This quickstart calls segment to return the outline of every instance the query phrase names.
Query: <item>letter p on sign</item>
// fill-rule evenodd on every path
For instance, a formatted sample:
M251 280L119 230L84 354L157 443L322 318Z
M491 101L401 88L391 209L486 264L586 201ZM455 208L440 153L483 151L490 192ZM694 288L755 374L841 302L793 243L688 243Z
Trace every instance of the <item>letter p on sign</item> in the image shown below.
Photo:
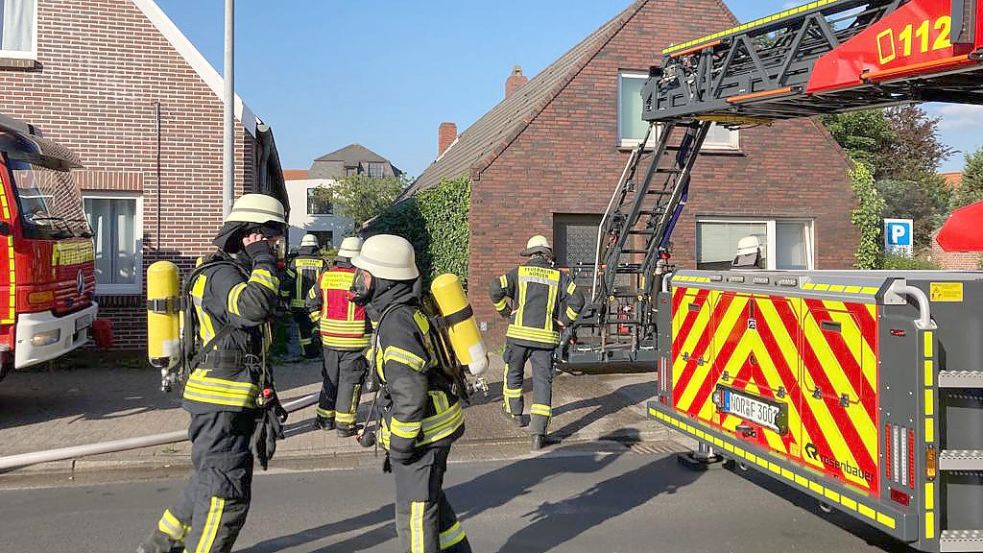
M903 255L909 257L913 256L913 221L905 219L885 219L884 224L885 248L886 254Z

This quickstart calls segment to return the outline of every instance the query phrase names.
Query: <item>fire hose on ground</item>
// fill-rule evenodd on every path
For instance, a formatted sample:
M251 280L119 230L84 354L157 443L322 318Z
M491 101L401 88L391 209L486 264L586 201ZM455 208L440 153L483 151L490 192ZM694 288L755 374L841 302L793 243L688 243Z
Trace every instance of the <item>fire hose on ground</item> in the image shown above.
M101 454L111 453L181 442L188 439L187 429L158 434L55 449L0 457L0 473L27 466L50 462L60 461ZM319 394L315 393L282 404L287 412L294 412L317 403Z

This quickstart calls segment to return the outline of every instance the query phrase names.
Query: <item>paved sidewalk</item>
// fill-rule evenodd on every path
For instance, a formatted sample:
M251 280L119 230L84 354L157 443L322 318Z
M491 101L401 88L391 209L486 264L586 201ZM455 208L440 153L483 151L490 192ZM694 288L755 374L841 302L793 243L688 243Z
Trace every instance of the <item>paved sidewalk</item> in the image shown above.
M180 407L180 393L160 393L156 373L151 370L117 369L14 373L0 384L0 456L187 429L188 415ZM554 384L554 418L549 429L552 434L569 442L604 439L659 441L670 438L666 428L646 418L644 404L655 392L652 374L577 376L560 373ZM313 430L314 407L294 412L287 424L287 439L280 443L273 465L278 468L322 468L329 465L341 468L378 461L352 439L339 439L335 433ZM491 459L528 452L528 437L524 429L515 428L500 416L502 363L497 358L486 375L491 389L486 397L475 397L472 405L466 409L467 433L457 449L460 456ZM130 471L182 473L189 464L190 443L175 444L33 466L0 475L0 482L30 475L75 477L83 473ZM319 364L308 362L283 365L277 368L277 379L284 402L319 390ZM366 416L370 396L363 399L359 420ZM531 382L527 377L526 390L529 394Z

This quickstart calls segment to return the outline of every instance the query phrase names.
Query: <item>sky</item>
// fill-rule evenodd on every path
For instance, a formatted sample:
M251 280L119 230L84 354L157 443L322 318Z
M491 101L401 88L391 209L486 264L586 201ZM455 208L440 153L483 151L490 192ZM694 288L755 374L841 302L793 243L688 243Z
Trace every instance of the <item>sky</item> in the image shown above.
M281 0L277 1L239 0L236 6L236 89L249 107L274 129L283 168L308 168L315 157L357 142L384 156L409 175L418 176L436 157L437 128L442 121L456 122L461 132L503 98L505 80L514 66L519 64L530 78L628 5L631 0L416 0ZM159 5L215 67L222 72L224 3L219 0L157 0ZM929 113L942 116L942 141L964 153L983 146L983 107L928 105ZM744 22L802 3L783 0L725 0L738 18ZM942 166L943 171L960 171L965 163L960 152Z

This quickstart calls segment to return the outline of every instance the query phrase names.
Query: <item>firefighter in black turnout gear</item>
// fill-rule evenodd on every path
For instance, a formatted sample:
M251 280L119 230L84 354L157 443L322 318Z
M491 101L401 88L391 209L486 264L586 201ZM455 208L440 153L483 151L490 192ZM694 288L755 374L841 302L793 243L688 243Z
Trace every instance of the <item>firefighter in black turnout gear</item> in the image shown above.
M503 388L503 408L507 417L519 426L523 425L523 386L524 368L527 361L531 361L533 382L533 401L530 411L530 425L533 449L541 449L546 442L547 429L552 413L553 354L560 340L560 331L578 317L584 305L584 299L571 278L566 274L554 268L552 248L545 237L539 235L531 237L521 255L531 258L526 262L491 282L489 293L496 310L509 321L504 355L505 373Z
M285 235L284 207L274 198L259 194L247 194L237 200L213 244L219 249L192 272L186 285L190 298L185 340L197 345L187 368L192 370L183 393L183 406L191 415L189 434L192 444L193 474L178 500L162 514L156 529L136 551L140 553L166 553L181 545L184 551L196 553L225 553L231 551L249 510L254 458L252 448L264 466L276 447L274 440L287 415L276 399L267 355L271 340L269 322L278 310L280 285L274 247Z
M396 486L396 525L402 553L469 553L471 549L465 533L443 491L443 481L451 444L464 433L464 419L461 402L453 390L453 383L437 362L429 319L421 312L419 293L413 290L419 274L412 245L400 236L378 235L366 240L359 254L351 262L358 268L353 287L355 303L369 306L371 313L377 318L374 345L374 366L382 386L382 413L380 423L380 440L388 452L386 468L391 467Z
M287 264L286 275L283 292L285 299L289 302L290 310L298 329L300 346L304 357L308 359L316 358L320 352L320 345L316 339L317 332L306 308L306 302L310 291L316 284L322 271L327 268L327 261L319 255L320 247L316 236L312 234L306 234L301 241L299 252Z

